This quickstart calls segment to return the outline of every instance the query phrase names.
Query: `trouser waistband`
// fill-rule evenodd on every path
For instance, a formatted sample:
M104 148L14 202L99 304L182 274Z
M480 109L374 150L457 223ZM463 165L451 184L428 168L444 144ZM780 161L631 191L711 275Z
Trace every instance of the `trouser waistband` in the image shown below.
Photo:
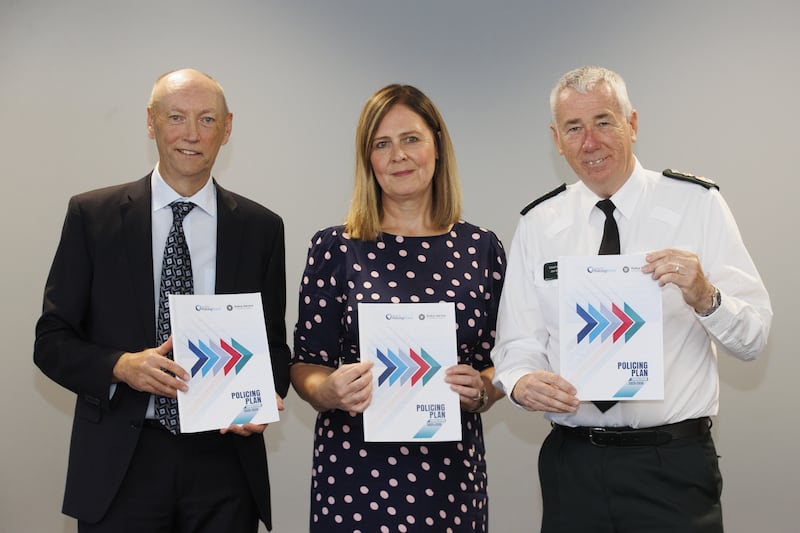
M655 446L665 444L674 440L708 434L712 424L710 418L703 417L666 425L637 429L626 427L571 427L552 423L553 429L562 433L568 437L583 440L588 440L592 445L604 447L613 446L619 447L632 446Z

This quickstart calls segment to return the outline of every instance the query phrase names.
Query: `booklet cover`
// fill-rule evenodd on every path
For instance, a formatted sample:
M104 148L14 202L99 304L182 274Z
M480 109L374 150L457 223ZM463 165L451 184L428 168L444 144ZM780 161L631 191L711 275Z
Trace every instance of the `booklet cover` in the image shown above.
M582 400L659 400L664 398L662 292L656 281L641 272L641 268L646 262L643 254L574 257L558 257L560 331L560 374L577 388L577 396Z
M364 441L383 442L457 441L462 439L460 403L459 397L444 380L445 369L457 364L455 308L452 302L442 303L406 303L402 304L358 303L361 361L374 360L372 401L364 413Z
M261 297L260 293L220 295L170 295L171 326L173 341L173 357L190 375L187 392L177 391L181 433L188 433L219 429L247 423L262 424L274 422L279 420Z

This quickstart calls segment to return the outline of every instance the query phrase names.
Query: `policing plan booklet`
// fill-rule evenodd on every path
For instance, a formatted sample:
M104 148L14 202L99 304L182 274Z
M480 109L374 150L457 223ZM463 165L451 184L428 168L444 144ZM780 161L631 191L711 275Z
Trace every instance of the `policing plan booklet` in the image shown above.
M174 360L190 374L187 392L177 391L181 433L189 433L219 429L247 423L264 424L279 420L261 297L260 293L220 295L169 295Z
M364 441L383 442L455 441L462 439L460 403L459 397L444 380L445 370L457 363L455 308L452 302L442 303L406 303L400 304L358 303L360 356L362 361L374 361L372 401L364 413Z
M560 374L575 386L580 400L659 400L664 398L662 290L670 290L668 286L663 289L648 275L642 273L641 268L646 263L644 254L572 257L558 257L560 342Z

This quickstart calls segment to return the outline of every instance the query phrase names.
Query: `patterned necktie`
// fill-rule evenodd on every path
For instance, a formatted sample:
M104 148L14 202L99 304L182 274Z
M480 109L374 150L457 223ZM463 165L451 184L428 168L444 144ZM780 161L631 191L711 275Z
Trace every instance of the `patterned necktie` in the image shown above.
M596 206L602 210L606 217L603 234L598 255L616 255L620 254L620 240L618 227L613 215L615 206L610 199L605 199L597 202ZM615 405L617 401L593 401L594 405L603 413Z
M171 335L169 301L169 294L193 294L192 272L190 255L183 229L183 221L186 215L195 207L194 203L177 201L170 204L173 212L173 223L166 240L163 257L159 294L159 299L157 323L157 333L160 344L165 342ZM156 419L173 434L179 434L179 423L177 399L156 395L154 397ZM172 359L172 351L166 356Z

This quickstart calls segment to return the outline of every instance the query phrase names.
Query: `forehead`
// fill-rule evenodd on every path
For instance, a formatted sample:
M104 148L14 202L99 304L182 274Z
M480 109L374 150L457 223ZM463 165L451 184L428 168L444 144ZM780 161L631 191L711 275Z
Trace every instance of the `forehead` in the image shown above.
M611 88L604 84L599 84L585 93L581 93L571 88L566 88L559 93L555 107L555 114L557 122L561 124L579 121L591 120L600 116L608 116L621 117L621 112L619 103Z
M377 136L381 136L399 132L418 131L430 131L423 117L404 104L396 104L386 113L378 125L375 134Z
M175 109L199 112L215 112L222 113L224 109L224 103L221 93L215 84L210 80L199 78L187 78L178 76L164 79L156 89L157 96L156 101L159 106L165 109Z

